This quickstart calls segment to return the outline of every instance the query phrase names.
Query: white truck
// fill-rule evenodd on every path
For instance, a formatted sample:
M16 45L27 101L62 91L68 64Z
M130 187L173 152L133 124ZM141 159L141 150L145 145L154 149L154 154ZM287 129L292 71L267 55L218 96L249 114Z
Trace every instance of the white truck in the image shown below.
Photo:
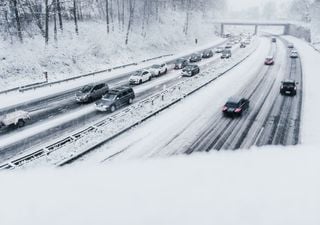
M12 126L22 127L24 126L26 121L30 119L30 115L29 113L25 111L19 110L20 111L15 111L7 114L5 115L0 115L0 128Z

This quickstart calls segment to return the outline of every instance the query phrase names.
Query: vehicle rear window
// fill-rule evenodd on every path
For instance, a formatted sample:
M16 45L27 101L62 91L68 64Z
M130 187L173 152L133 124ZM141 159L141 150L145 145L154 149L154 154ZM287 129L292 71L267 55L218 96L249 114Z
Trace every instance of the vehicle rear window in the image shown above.
M89 92L92 88L92 86L88 85L84 86L81 90L81 92L85 93Z
M233 102L227 102L226 105L228 107L235 108L239 106L239 103Z

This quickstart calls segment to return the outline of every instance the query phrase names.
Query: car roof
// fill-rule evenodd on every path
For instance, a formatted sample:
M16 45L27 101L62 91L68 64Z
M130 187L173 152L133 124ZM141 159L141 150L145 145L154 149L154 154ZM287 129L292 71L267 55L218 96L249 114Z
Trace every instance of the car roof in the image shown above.
M109 91L109 93L117 94L117 93L129 90L132 90L132 88L127 86L123 86L115 88L114 88Z
M233 102L238 103L242 98L243 100L243 97L235 96L231 97L230 97L227 102Z
M288 80L283 80L282 83L295 83L296 81L295 80L291 80L287 79Z

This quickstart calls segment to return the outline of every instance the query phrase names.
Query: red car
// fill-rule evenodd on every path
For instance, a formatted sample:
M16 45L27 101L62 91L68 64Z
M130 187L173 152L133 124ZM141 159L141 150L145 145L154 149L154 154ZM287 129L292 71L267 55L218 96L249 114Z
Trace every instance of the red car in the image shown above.
M266 64L264 65L273 65L274 64L274 60L272 56L270 56L266 58L264 63Z

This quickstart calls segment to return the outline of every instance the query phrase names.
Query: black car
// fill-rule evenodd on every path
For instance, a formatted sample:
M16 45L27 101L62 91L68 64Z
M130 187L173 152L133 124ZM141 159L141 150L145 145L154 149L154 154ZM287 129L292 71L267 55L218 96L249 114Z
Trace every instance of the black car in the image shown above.
M230 49L226 49L222 52L221 59L229 58L233 55L232 54Z
M103 96L102 99L96 102L96 109L99 111L108 111L113 112L117 109L125 105L131 104L132 103L135 96L133 89L130 87L120 87L109 90L109 93Z
M223 107L222 111L224 116L230 117L241 116L244 111L248 110L249 106L249 102L250 103L248 99L236 97L232 97L234 98L230 98L227 102Z
M202 57L201 54L192 54L189 60L189 62L192 62L190 63L201 61Z
M209 58L213 56L213 51L211 50L204 50L202 54L202 58Z
M199 66L194 64L191 64L187 66L182 70L182 76L185 76L190 77L195 75L199 73L200 71L200 70Z
M296 81L292 80L285 80L287 81L282 81L282 84L280 88L280 94L282 95L286 95L295 96L297 91L297 85L298 83Z
M274 42L276 42L276 38L274 37L272 37L272 42L276 43Z
M245 48L246 46L247 45L243 42L241 42L240 47L241 48Z
M181 69L188 65L188 61L186 59L182 58L181 59L177 59L174 66L174 69Z
M97 84L92 84L86 85L80 90L76 93L75 97L77 102L81 103L86 102L91 102L94 100L99 99L110 90L107 84L105 83L95 83Z

